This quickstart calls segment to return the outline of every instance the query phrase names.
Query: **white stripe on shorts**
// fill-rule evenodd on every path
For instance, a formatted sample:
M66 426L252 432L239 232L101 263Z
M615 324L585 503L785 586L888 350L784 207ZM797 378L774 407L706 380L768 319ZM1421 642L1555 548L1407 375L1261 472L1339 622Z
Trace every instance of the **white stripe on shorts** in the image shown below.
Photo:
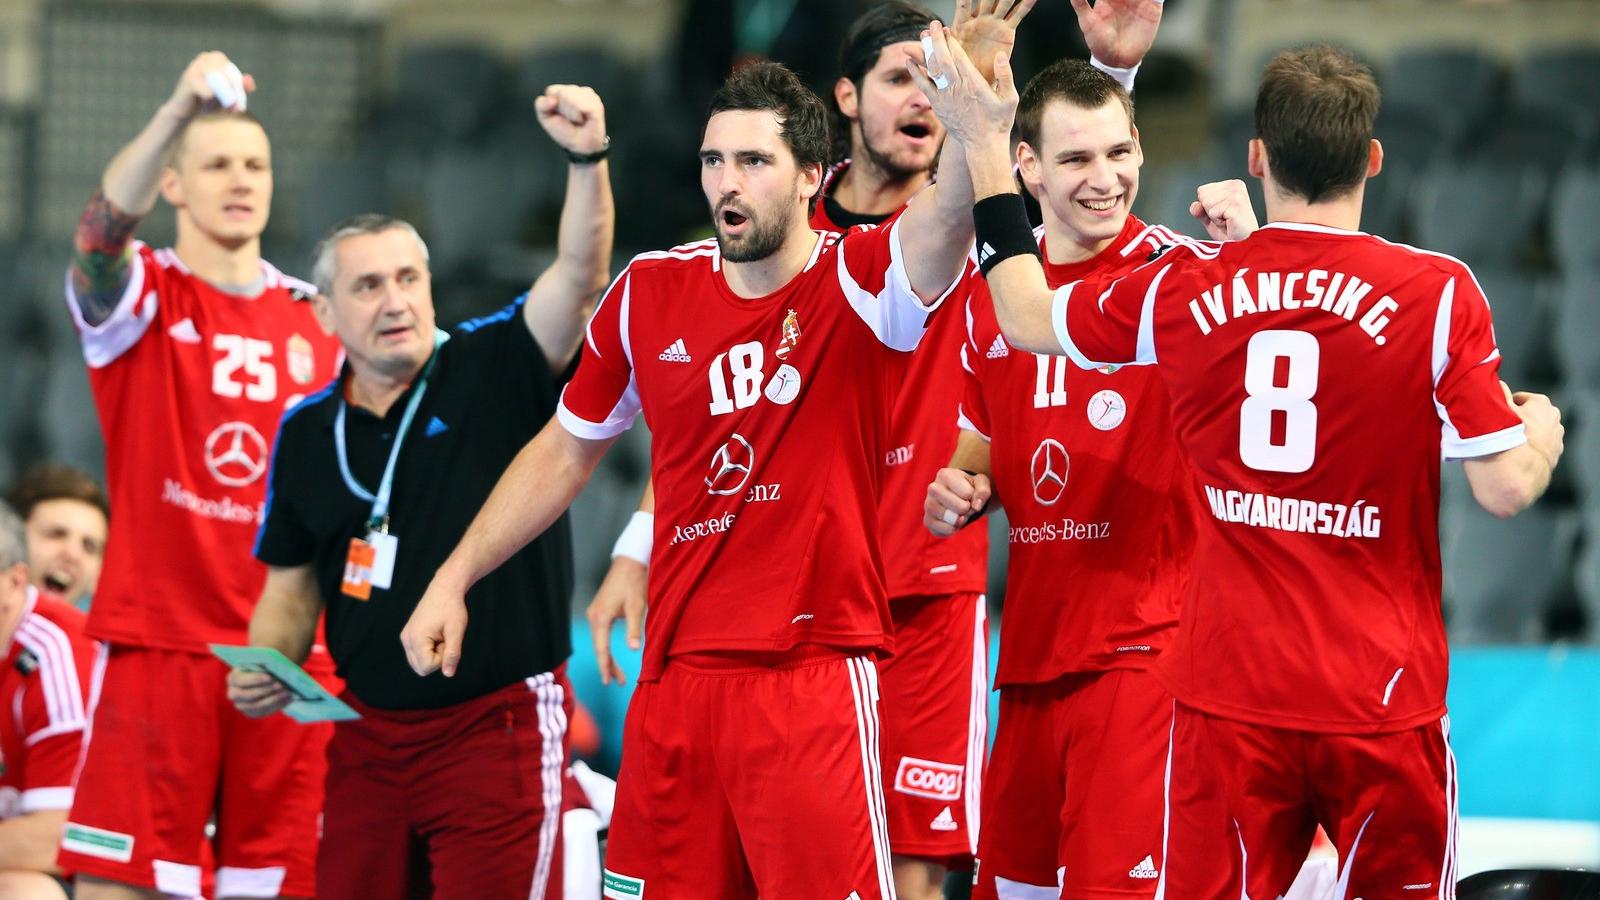
M985 753L988 728L987 717L988 694L986 597L980 593L976 599L968 741L966 764L965 814L971 852L975 856L977 852L980 823L980 802L985 763Z
M539 729L542 737L540 768L543 808L536 861L529 896L531 900L544 900L549 883L561 816L564 757L564 738L568 722L564 709L564 690L552 673L542 673L526 680L529 687L535 694Z
M854 657L846 660L856 712L868 812L881 899L896 900L892 867L889 851L887 820L880 764L877 674L875 663L868 657Z

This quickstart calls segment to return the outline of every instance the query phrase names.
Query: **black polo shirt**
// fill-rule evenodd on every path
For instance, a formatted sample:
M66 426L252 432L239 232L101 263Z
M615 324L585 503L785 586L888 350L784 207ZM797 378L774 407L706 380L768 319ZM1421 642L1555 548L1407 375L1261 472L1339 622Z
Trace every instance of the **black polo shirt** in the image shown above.
M390 589L374 589L366 602L342 594L341 583L351 538L365 536L372 503L353 495L340 472L334 428L348 370L327 389L304 400L285 415L274 451L268 497L255 555L269 566L312 565L326 610L327 642L339 674L361 702L383 709L425 709L454 705L559 666L570 654L570 599L573 583L570 527L565 514L541 536L476 585L467 596L469 619L459 671L449 680L437 673L421 679L409 668L398 636L436 571L456 545L511 460L554 414L559 390L556 376L522 320L525 295L499 313L460 324L443 345L397 460L390 507L390 532L398 537L398 553ZM346 436L351 474L364 489L375 494L411 393L408 389L381 419L351 404L346 410Z

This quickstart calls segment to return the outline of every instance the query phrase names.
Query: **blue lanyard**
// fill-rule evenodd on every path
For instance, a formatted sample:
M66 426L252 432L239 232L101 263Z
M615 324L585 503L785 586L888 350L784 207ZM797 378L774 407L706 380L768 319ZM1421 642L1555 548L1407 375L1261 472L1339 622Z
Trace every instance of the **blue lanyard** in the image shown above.
M348 464L345 423L347 404L341 392L335 427L335 439L338 463L347 488L358 498L372 503L369 525L387 532L387 524L394 473L402 444L426 391L428 379L437 360L439 348L450 338L446 331L435 329L435 350L419 377L398 427L376 496L366 489L355 479Z

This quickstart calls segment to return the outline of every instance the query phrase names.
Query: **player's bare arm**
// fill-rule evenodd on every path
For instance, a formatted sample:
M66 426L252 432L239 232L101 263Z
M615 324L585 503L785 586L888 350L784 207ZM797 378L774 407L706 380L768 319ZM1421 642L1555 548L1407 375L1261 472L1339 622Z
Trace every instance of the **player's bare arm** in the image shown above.
M185 69L170 97L160 106L141 132L115 155L102 176L100 187L88 203L75 234L71 277L73 289L86 323L96 326L108 319L130 278L131 244L137 226L157 202L160 173L173 143L190 119L203 109L244 108L244 96L256 87L252 76L242 73L222 52L210 51L198 55Z
M972 241L971 218L965 213L973 201L972 186L964 154L964 145L947 135L941 156L938 182L912 199L898 224L902 253L911 286L921 300L931 304L945 294L964 268ZM945 94L968 94L978 89L989 90L989 86L950 31L936 21L931 22L923 46L930 52L924 65L908 59L906 67L938 115L940 103L934 97ZM1007 56L1002 52L995 59L1008 86L1011 78Z
M272 647L297 664L303 664L310 652L323 605L312 565L291 567L269 566L261 597L253 611L249 627L249 645L259 647ZM289 703L292 697L281 682L264 673L233 670L228 677L228 698L245 716L262 717L276 713Z
M1548 488L1552 474L1564 450L1564 427L1559 409L1543 394L1511 391L1502 384L1508 402L1523 422L1527 443L1492 455L1464 460L1463 465L1474 497L1485 510L1500 518L1510 518L1535 502Z
M411 669L424 676L436 670L453 677L459 662L468 616L464 595L474 584L545 531L568 508L615 439L597 441L577 438L553 419L518 454L502 476L460 542L436 574L400 635Z
M611 654L610 639L612 626L618 618L624 618L627 646L636 651L642 647L643 622L647 606L648 574L652 547L655 500L652 482L647 481L639 506L613 548L611 566L588 607L586 615L603 684L625 684L626 676Z
M579 347L585 313L604 290L608 280L614 232L614 207L606 159L588 159L604 152L608 146L604 107L600 97L590 87L552 84L534 103L540 124L569 157L566 191L558 233L556 260L535 280L524 308L524 320L554 370L564 370Z
M1152 45L1158 30L1164 6L1161 0L1096 0L1092 6L1088 0L1071 0L1081 30L1093 58L1108 66L1125 70L1138 66Z
M974 518L987 512L994 498L989 443L975 432L964 429L959 432L957 447L948 466L939 470L929 487L924 509L924 526L936 536L947 537L964 527Z
M40 810L11 817L0 822L0 871L28 871L54 874L60 871L56 864L56 857L67 818L67 809Z

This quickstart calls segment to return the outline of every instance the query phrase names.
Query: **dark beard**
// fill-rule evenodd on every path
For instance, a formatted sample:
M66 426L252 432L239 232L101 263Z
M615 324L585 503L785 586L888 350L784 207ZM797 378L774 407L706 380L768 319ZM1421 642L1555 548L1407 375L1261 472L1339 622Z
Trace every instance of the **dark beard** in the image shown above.
M937 152L928 169L909 169L894 162L890 156L881 152L873 146L864 129L858 127L857 131L860 135L860 141L866 164L881 173L887 182L900 182L908 180L924 173L937 170L938 155ZM862 162L862 160L852 160L853 165Z
M720 254L725 261L736 263L748 263L766 259L781 248L787 236L786 224L775 217L763 223L755 219L750 219L752 226L736 244L724 237L720 221L716 223L716 231Z

